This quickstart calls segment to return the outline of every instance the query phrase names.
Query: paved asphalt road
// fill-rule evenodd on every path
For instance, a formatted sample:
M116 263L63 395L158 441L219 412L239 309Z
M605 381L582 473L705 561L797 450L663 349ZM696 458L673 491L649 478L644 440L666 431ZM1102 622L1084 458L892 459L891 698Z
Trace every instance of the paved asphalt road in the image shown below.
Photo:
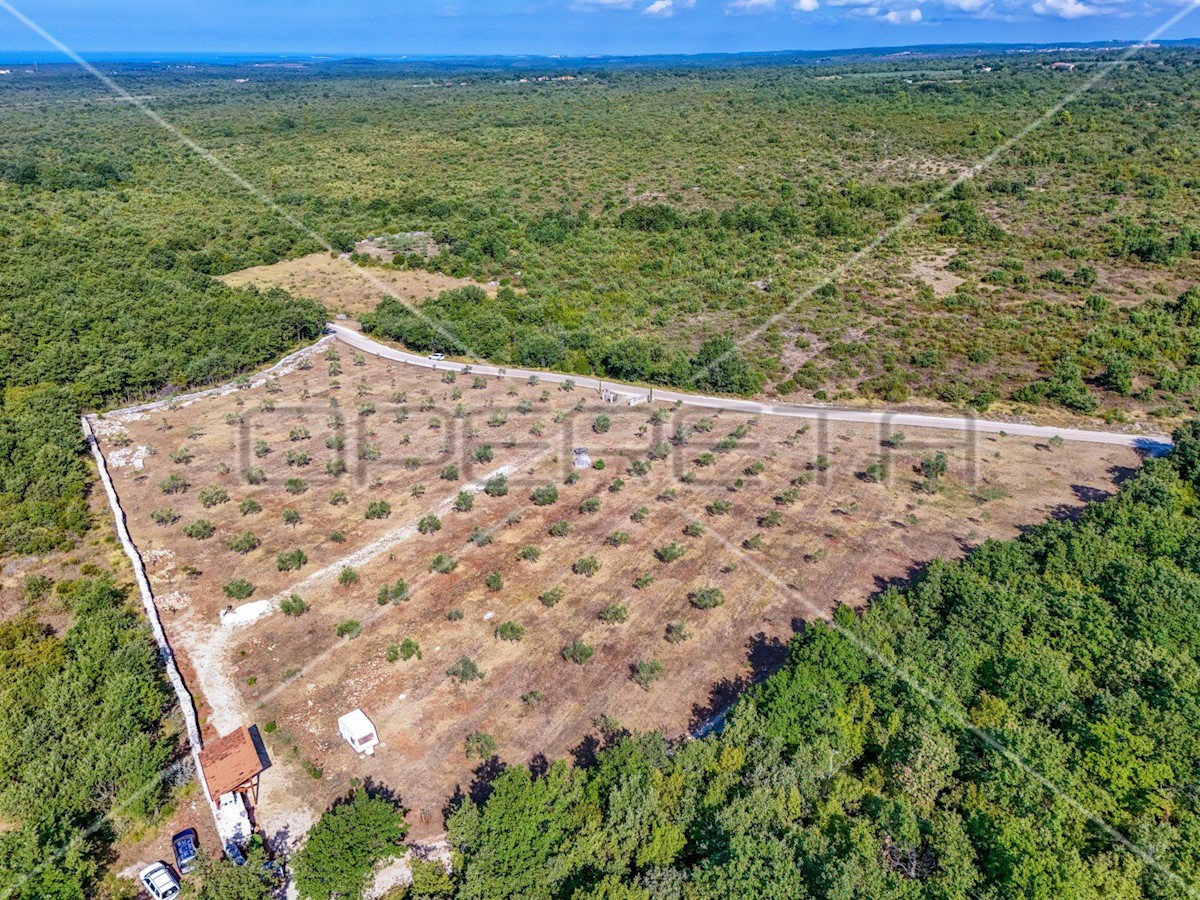
M662 388L653 388L653 400L665 402L681 401L684 405L768 415L840 422L878 424L887 428L910 427L925 427L967 432L999 433L1049 439L1055 436L1067 441L1129 446L1154 454L1161 454L1170 448L1170 439L1167 435L1141 434L1044 426L973 418L767 403L729 398L682 393ZM570 379L577 387L596 390L610 389L625 397L648 398L652 389L613 381L551 372L470 364L471 373L523 379L535 374L543 382L560 383ZM336 323L329 323L329 330L350 346L382 358L432 369L460 371L464 364L448 360L440 362L378 343L360 332Z

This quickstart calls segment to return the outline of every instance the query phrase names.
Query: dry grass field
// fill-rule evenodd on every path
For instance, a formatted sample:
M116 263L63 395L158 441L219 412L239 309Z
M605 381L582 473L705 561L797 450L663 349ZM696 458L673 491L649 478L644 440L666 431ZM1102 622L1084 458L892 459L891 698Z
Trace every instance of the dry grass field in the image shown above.
M390 295L410 303L434 296L445 290L474 285L494 294L496 288L444 274L419 270L396 270L361 266L346 259L331 256L327 253L314 253L273 264L248 268L220 276L219 280L236 287L253 285L264 291L277 286L295 295L315 300L334 313L344 313L353 317L374 309L379 301Z
M474 732L489 735L503 764L526 765L539 754L585 758L612 729L661 729L674 737L703 726L738 690L779 663L793 632L842 603L856 605L934 557L954 557L989 537L1006 538L1050 515L1066 515L1111 487L1138 462L1132 449L913 429L901 438L872 426L831 425L653 406L615 407L582 390L418 369L362 357L334 342L275 379L173 408L107 416L98 423L102 448L207 730L223 734L242 722L257 722L274 757L257 812L267 830L301 833L308 820L356 778L371 778L394 787L409 806L417 838L440 833L445 799L485 778L497 761L468 758L464 742ZM384 742L374 758L358 760L336 733L336 717L357 705L375 721ZM921 490L920 461L942 451L948 466L936 493ZM466 658L483 676L465 681L448 674ZM295 593L307 608L300 616L281 613L279 603ZM577 643L592 655L581 663L564 659L564 648ZM586 447L594 467L572 468L574 447ZM558 500L538 506L531 495L552 484ZM656 678L641 686L633 678L637 664Z

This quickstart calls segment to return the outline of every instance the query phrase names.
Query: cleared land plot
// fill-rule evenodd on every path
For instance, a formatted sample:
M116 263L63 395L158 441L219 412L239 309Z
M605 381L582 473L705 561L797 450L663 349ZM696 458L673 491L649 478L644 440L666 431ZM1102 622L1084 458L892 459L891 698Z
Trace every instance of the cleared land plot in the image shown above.
M236 287L253 285L262 290L280 287L295 295L319 301L333 313L345 313L352 316L374 309L379 301L390 295L411 303L434 296L443 291L473 285L494 294L495 289L470 280L437 273L418 270L395 270L376 267L365 268L342 258L331 257L328 253L315 253L274 264L254 267L220 276L219 280Z
M351 778L371 777L400 791L420 838L440 832L442 805L458 786L465 792L490 765L467 757L463 742L476 731L492 736L505 763L526 764L535 754L588 756L594 737L612 724L679 735L703 724L749 682L778 663L795 628L841 603L860 604L874 591L934 557L959 555L988 537L1012 537L1022 525L1079 508L1138 463L1127 448L913 430L895 441L890 430L642 406L604 406L593 393L538 384L421 370L360 357L338 344L334 352L265 385L150 413L105 418L99 431L135 540L146 559L167 627L211 729L223 734L242 721L258 722L275 756L258 812L269 829L292 828L347 788ZM373 759L358 760L336 734L336 716L358 705L373 718L385 743ZM942 451L948 459L937 493L921 491L920 462ZM466 656L484 676L463 682L447 673ZM604 468L572 469L574 447L584 447ZM278 612L278 602L295 592L308 608L299 616ZM507 472L507 492L477 492L496 472ZM582 664L563 659L563 649L579 642L592 652ZM537 506L531 495L553 484L558 500ZM668 627L682 623L686 640L668 641ZM642 674L658 675L644 688L633 679L639 661Z

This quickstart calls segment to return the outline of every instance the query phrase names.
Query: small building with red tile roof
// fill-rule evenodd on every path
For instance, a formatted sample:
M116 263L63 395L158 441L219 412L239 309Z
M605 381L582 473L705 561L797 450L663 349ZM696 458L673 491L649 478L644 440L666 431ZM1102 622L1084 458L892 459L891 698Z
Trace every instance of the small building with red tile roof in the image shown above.
M203 775L214 804L218 804L223 796L234 793L249 794L252 801L256 803L259 777L264 767L249 728L243 725L233 732L206 745L199 754Z

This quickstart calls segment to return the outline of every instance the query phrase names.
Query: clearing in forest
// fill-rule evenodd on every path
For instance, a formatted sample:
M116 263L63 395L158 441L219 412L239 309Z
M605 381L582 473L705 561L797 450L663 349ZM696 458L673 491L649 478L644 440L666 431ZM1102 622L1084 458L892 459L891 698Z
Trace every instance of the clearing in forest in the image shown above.
M523 766L540 753L584 759L614 728L661 729L674 738L701 727L751 681L779 664L796 629L839 604L854 605L933 558L957 556L989 537L1011 538L1026 524L1069 513L1105 491L1139 462L1130 448L1020 438L780 419L667 407L606 405L590 390L390 364L329 340L287 371L205 399L104 416L96 424L112 476L209 736L257 722L275 761L265 777L257 815L268 832L301 833L306 822L359 777L383 781L403 797L418 838L440 833L445 800L495 770L496 760ZM356 706L372 717L384 742L373 758L359 760L337 735L336 718ZM575 469L575 448L585 449L593 465Z
M274 287L280 287L297 296L315 300L335 314L344 313L352 317L374 309L381 300L388 296L394 296L408 303L413 303L448 290L475 285L494 295L496 287L480 284L471 280L423 270L402 270L373 266L363 267L345 258L332 256L327 253L313 253L308 255L271 264L244 269L220 276L219 280L234 287L253 285L264 291Z

